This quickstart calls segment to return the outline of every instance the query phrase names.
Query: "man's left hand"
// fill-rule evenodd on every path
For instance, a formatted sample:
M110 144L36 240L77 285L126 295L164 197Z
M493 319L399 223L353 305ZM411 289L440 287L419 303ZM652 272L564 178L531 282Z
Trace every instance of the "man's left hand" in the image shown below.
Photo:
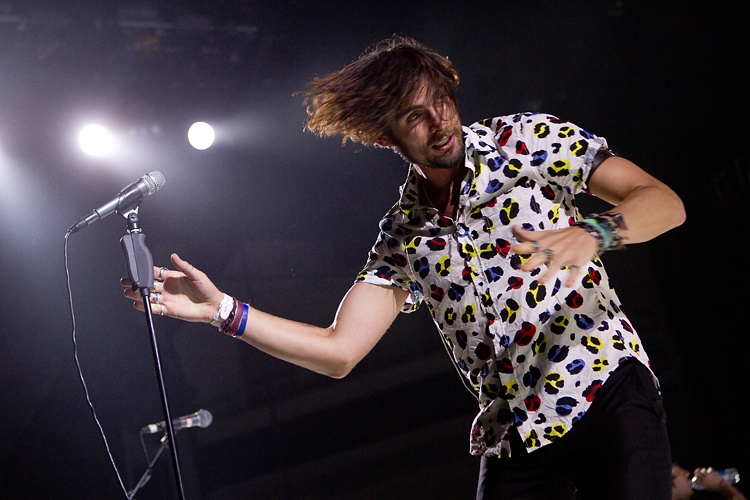
M570 271L564 286L569 287L574 285L579 274L579 269L593 258L598 247L596 238L580 227L569 227L555 230L539 231L528 231L514 225L513 232L520 243L512 246L511 249L514 253L532 255L521 267L521 270L529 272L545 264L547 268L538 281L543 284L551 279L561 270L568 267Z

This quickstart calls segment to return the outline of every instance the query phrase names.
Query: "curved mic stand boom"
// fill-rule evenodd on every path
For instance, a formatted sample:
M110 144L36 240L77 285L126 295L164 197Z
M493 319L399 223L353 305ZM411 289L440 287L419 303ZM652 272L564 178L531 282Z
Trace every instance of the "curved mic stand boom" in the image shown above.
M150 293L154 286L153 258L145 243L145 237L139 225L138 204L131 209L121 214L127 221L127 234L121 238L120 242L125 253L127 270L134 291L138 290L143 298L147 322L159 385L172 460L180 500L185 498L175 440L175 432L167 398L157 341L153 323L153 318L150 300Z

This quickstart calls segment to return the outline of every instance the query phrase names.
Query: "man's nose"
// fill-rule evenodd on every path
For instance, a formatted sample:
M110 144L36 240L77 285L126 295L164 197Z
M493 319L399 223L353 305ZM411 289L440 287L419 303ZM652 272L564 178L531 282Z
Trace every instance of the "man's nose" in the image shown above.
M430 107L428 111L428 116L430 127L433 129L438 129L442 127L444 121L441 113L438 109L434 107Z

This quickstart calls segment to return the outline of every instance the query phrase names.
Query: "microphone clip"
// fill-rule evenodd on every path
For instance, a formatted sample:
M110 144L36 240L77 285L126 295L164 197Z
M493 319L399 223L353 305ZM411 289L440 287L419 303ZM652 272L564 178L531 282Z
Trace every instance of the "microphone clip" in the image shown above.
M136 205L127 215L128 225L128 230L126 235L121 238L120 242L125 254L126 265L128 276L131 282L133 290L152 290L154 286L153 259L152 255L145 243L145 237L139 225L138 208Z

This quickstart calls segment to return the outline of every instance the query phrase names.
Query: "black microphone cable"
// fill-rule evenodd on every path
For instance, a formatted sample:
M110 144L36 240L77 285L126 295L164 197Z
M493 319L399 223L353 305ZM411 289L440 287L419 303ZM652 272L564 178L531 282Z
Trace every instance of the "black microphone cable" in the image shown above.
M72 323L72 337L75 361L79 377L82 384L87 402L104 443L111 464L116 474L121 487L126 498L130 500L131 498L125 486L112 454L105 432L99 420L94 406L91 400L89 393L83 374L78 355L78 347L76 339L76 323L73 302L68 261L68 238L73 233L69 229L64 236L64 263L67 285L70 312Z

